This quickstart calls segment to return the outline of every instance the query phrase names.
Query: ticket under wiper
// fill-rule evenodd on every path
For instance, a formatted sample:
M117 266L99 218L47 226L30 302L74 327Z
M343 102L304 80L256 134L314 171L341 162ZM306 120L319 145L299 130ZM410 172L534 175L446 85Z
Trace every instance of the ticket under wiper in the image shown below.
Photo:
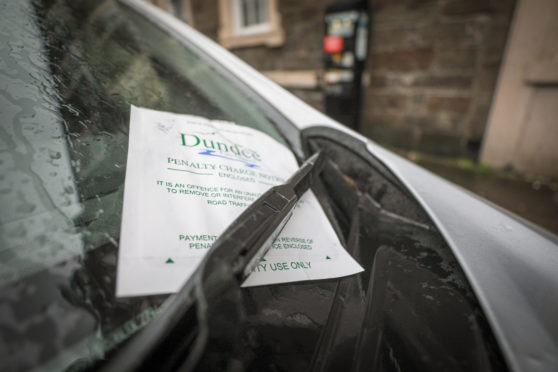
M116 296L134 296L177 292L199 266L207 253L231 223L271 187L285 183L299 167L293 154L287 147L261 131L227 122L211 120L195 116L183 115L132 107L131 112L122 224L119 249ZM243 286L250 286L339 277L356 273L363 270L344 249L314 194L308 191L299 200L293 214L262 259L254 262Z
M322 153L316 153L303 164L285 183L271 188L261 196L242 213L223 233L208 253L208 255L219 255L220 259L231 264L234 274L241 280L246 279L258 266L285 225L291 217L296 204L305 192L310 188L323 166L323 157ZM211 275L212 267L203 267Z

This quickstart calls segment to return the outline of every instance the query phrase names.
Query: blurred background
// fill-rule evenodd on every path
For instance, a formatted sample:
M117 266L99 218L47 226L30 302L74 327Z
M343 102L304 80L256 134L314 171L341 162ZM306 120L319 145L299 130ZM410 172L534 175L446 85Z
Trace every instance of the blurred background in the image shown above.
M558 0L373 0L365 1L269 0L148 0L200 31L312 106L379 143L438 174L547 229L558 234L558 44Z

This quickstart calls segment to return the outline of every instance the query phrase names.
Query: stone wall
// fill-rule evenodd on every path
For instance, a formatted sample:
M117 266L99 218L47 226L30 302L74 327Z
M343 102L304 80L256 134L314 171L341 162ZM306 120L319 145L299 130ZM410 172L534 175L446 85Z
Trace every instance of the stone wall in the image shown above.
M401 148L455 156L477 156L483 135L503 52L514 5L511 0L453 0L449 1L423 0L398 1L394 0L375 0L372 9L372 25L370 51L367 68L370 75L370 84L365 90L362 133L380 142Z
M190 0L191 4L193 24L194 28L216 41L219 27L219 17L218 0Z
M318 74L323 67L322 56L322 42L324 30L324 21L325 7L329 4L334 3L334 0L321 1L311 0L279 0L278 4L282 27L285 33L285 43L281 46L272 48L264 46L233 48L232 52L252 66L260 71L303 71L315 70ZM218 0L191 0L195 28L214 40L217 40L219 25ZM319 110L324 111L324 95L320 86L302 89L286 86L289 90L307 103Z
M372 0L370 4L371 12L371 36L364 91L361 132L380 143L409 150L415 150L454 156L476 156L482 139L514 6L514 0ZM322 47L324 12L326 6L337 1L298 0L279 0L279 10L286 39L282 46L272 48L260 46L233 49L232 52L260 71L273 71L322 70ZM218 0L191 0L195 28L216 41L219 27ZM318 86L312 89L290 89L293 93L314 107L323 110L323 91Z

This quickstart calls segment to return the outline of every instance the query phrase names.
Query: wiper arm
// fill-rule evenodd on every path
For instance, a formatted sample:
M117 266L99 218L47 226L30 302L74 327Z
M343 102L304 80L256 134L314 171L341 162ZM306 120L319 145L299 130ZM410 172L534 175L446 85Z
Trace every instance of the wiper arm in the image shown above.
M285 184L274 186L261 196L234 221L217 240L208 254L212 254L213 257L208 257L208 263L218 259L223 259L227 262L232 262L232 269L235 276L242 282L249 275L254 267L258 264L291 216L296 203L311 186L313 181L322 169L323 159L321 153L316 153L305 162L289 179ZM206 267L207 274L212 275L211 267Z
M227 341L239 325L242 315L239 306L241 297L240 285L269 249L289 219L298 201L311 186L323 167L323 155L318 152L308 159L284 184L273 187L263 194L234 221L221 235L212 246L196 270L179 292L168 300L161 308L158 314L148 326L111 359L104 369L117 371L156 370L191 370L195 368L207 347L209 339L217 339L220 344L220 354L227 354L223 350L223 345L234 347L234 340ZM228 328L224 330L210 325L214 308L218 312L219 322L225 323Z

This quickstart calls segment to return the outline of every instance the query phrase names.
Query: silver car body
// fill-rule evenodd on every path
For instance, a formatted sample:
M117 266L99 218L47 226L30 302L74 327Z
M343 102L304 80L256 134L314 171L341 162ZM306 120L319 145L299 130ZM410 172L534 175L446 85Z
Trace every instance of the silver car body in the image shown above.
M365 143L369 152L386 165L408 188L429 215L445 238L462 267L488 319L510 369L514 371L554 371L558 369L558 255L558 247L555 236L536 227L418 166L378 145L372 141L333 120L305 103L208 38L169 14L145 2L134 0L121 0L126 4L161 26L179 40L194 46L211 59L217 61L228 71L276 109L300 130L316 127L329 127L351 135L355 140Z

